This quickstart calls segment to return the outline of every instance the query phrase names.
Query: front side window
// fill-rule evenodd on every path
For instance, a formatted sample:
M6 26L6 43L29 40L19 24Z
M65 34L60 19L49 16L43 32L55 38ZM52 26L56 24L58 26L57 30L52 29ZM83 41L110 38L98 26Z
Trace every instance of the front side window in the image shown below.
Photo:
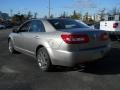
M30 23L31 22L27 22L21 26L19 30L19 32L28 32Z
M44 29L42 25L42 22L38 20L33 20L31 23L29 32L44 32Z
M59 30L62 29L68 29L81 28L89 28L89 27L83 24L73 20L69 19L50 19L52 20L48 20L53 27Z

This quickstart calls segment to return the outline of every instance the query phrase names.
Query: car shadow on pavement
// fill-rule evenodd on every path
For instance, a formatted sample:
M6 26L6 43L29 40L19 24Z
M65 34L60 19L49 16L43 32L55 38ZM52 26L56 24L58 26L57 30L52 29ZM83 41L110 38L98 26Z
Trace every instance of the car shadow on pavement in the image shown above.
M70 67L58 66L54 66L51 68L52 69L47 72L64 72L77 71L82 71L83 69L79 66L74 67Z
M118 48L112 48L110 52L106 58L102 59L102 60L87 64L85 70L82 72L88 73L100 75L109 75L116 74L120 74L120 49Z
M116 74L120 74L120 49L118 48L112 48L110 52L107 57L101 60L96 61L88 64L77 66L73 68L57 66L53 67L51 71L50 69L50 72L67 72L76 71L81 72L94 74L99 75ZM6 73L23 73L36 72L36 73L40 71L36 61L32 58L31 57L27 57L26 55L21 54L19 55L15 55L11 56L11 59L9 60L8 61L6 56L6 59L7 63L6 61L4 66L4 64L2 65L1 66L1 72Z

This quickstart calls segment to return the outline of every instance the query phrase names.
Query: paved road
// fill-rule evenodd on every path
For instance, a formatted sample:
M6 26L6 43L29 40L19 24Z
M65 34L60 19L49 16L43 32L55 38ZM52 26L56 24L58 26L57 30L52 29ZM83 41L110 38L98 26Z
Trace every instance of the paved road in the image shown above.
M81 69L65 69L67 68L58 69L52 72L40 72L35 60L32 58L28 56L21 54L14 55L10 55L8 52L7 43L7 37L10 32L10 30L1 30L0 33L0 90L120 90L120 44L118 43L114 43L111 52L109 53L109 57L105 59L87 66L86 70L81 71Z

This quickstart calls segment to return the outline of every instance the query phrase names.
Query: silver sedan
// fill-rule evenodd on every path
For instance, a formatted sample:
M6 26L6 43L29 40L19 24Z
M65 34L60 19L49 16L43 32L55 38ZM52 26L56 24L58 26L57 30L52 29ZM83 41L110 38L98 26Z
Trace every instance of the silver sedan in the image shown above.
M49 19L43 20L45 19L39 19L41 20L33 19L35 20L30 20L21 25L18 29L14 29L12 33L10 34L8 39L9 45L9 50L11 54L13 54L17 52L23 53L31 56L37 59L38 64L41 70L46 71L48 71L51 67L53 65L72 66L86 62L89 62L103 58L107 53L110 49L110 40L107 33L104 31L100 30L96 30L92 29L87 26L83 24L78 22L71 19Z

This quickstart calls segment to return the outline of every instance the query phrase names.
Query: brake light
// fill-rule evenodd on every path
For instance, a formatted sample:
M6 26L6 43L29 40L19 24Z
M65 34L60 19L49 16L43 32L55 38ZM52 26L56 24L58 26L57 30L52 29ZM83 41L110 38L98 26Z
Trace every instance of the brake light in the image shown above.
M88 35L84 34L81 35L77 34L62 34L61 36L64 41L65 42L69 44L74 44L87 43L89 42L89 38Z
M101 38L102 41L108 40L109 39L109 35L106 33L102 33L100 38Z
M117 28L118 27L118 23L114 23L113 26L113 28Z

